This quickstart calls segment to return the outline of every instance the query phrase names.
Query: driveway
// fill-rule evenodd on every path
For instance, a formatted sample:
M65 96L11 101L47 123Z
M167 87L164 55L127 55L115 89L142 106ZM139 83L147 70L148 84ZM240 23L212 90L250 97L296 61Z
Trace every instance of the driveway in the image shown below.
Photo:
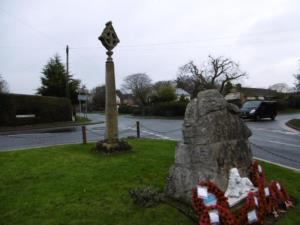
M254 156L259 158L295 168L300 169L300 132L293 131L283 125L285 122L292 118L300 118L300 114L286 114L277 116L275 121L267 120L255 121L245 121L248 126L252 131L253 134L250 139ZM147 118L143 117L123 116L119 116L119 137L136 136L136 121L140 121L141 129L141 137L159 138L177 140L182 140L182 134L181 129L183 120L169 119ZM32 133L13 135L4 135L0 136L0 151L3 151L33 147L37 147L69 143L82 143L81 127L78 127L67 131L56 131L49 133ZM91 125L87 127L87 135L88 141L94 141L103 139L104 135L105 124ZM106 120L104 115L96 114L89 114L88 116L93 122Z

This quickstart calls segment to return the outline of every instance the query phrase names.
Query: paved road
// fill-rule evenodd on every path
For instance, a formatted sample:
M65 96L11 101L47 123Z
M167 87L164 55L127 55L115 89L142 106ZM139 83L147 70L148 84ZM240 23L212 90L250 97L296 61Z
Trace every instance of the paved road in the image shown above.
M285 122L292 118L300 118L300 114L288 114L286 115L279 115L275 121L265 120L256 122L250 121L246 121L248 127L252 130L253 134L250 140L252 144L252 149L254 156L295 168L300 169L300 132L293 131L284 126ZM140 121L141 127L141 136L145 137L171 139L178 140L182 140L181 126L182 128L182 120L166 119L154 119L138 117L124 116L119 116L119 133L121 137L134 136L136 135L136 131L135 124L137 120ZM26 148L68 143L80 143L82 139L81 132L81 128L77 127L67 132L36 133L13 135L0 135L0 151ZM87 136L89 141L95 141L104 137L104 124L93 125L87 126ZM97 114L89 114L89 118L93 121L104 121L104 116Z

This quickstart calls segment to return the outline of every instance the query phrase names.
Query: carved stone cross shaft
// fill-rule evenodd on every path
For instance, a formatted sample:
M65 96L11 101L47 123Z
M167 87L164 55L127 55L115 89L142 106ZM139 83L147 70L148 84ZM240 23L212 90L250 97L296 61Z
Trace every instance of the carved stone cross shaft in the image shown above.
M105 106L106 128L105 139L107 139L108 143L113 145L117 142L118 138L118 122L117 118L118 112L117 113L116 95L115 78L113 58L111 57L113 53L112 50L119 42L117 35L112 25L111 21L107 23L106 22L106 26L99 38L98 38L107 50L106 54L108 55L106 63L106 101Z

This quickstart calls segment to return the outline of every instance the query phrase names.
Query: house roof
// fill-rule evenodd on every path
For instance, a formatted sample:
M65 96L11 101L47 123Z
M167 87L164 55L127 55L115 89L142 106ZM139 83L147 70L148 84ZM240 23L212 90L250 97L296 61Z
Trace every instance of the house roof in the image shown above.
M175 91L176 95L178 95L189 96L190 94L184 90L180 88L176 88L176 93Z
M134 99L134 98L133 94L124 94L121 96L125 99Z
M241 93L240 92L236 92L234 93L230 93L225 96L226 101L227 100L230 100L241 99Z
M258 88L254 88L242 87L240 91L241 92L245 95L248 96L274 96L278 93L276 91L268 89Z

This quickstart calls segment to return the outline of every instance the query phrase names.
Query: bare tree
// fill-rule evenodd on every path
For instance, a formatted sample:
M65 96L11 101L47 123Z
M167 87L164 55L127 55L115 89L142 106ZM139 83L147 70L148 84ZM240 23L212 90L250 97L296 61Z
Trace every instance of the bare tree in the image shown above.
M300 92L300 72L299 74L295 74L294 76L296 80L295 85L295 87L296 91Z
M300 58L299 60L299 69L297 74L294 74L295 81L294 85L295 83L295 88L294 88L296 92L300 92Z
M295 90L298 92L300 92L300 66L298 72L298 73L294 75L295 79L296 79L295 84ZM300 64L300 59L299 61L299 66Z
M134 95L141 105L146 105L148 102L148 97L151 91L152 84L151 81L150 77L147 74L143 73L138 73L136 74L129 75L123 80L122 89L126 92L130 92Z
M97 111L101 111L105 109L105 85L100 85L102 86L97 86L91 90L91 101L90 105L91 109Z
M196 97L198 92L207 89L211 89L215 88L219 90L224 95L224 88L227 83L240 78L246 76L246 73L240 70L239 64L235 62L228 58L220 57L215 58L209 55L208 61L201 66L202 67L197 67L192 61L179 68L179 71L176 82L178 87L183 89L189 93L192 97Z
M8 86L7 82L3 79L1 73L0 76L0 93L8 93L9 92L8 87Z
M268 88L271 90L272 90L282 93L288 92L290 89L290 87L285 83L277 83L272 85Z

